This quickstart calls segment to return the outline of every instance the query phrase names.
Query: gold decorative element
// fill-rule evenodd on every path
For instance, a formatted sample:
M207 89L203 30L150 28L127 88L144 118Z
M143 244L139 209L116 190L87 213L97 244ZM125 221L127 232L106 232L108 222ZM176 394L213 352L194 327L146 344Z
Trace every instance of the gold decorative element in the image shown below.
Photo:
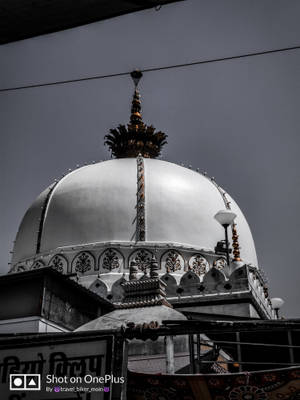
M137 241L145 241L146 230L145 215L145 183L144 168L144 164L143 157L139 154L137 158L137 229L136 231Z
M111 129L109 134L105 135L104 140L105 138L104 144L108 146L111 151L112 156L117 158L136 157L140 154L142 156L146 158L155 158L160 155L162 147L167 143L166 139L167 135L160 131L155 133L155 129L152 125L148 127L142 120L140 95L137 86L139 81L142 76L142 71L132 71L131 76L135 84L135 89L132 101L131 110L130 121L127 127L124 125L120 125L115 129Z
M235 222L232 226L232 245L233 249L234 261L241 261L240 254L240 249L239 245L238 238L239 237L237 233L236 225Z

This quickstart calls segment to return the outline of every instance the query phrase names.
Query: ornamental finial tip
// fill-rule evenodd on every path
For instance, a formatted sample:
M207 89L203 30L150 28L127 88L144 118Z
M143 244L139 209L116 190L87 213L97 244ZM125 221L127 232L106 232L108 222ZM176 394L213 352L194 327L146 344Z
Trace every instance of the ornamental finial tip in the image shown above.
M139 82L143 75L143 73L139 70L135 70L130 73L131 77L133 80L135 87L136 89L137 87Z
M237 231L235 222L232 226L232 245L233 249L234 261L241 261L240 254L240 248L239 244Z
M162 148L167 142L167 136L163 131L156 132L154 127L152 125L148 126L142 121L140 95L137 87L143 75L142 71L137 70L130 72L130 74L135 86L131 107L131 111L129 124L125 125L119 125L116 129L110 129L110 133L104 136L104 144L108 146L113 156L117 158L136 157L140 154L146 158L156 158L160 155Z

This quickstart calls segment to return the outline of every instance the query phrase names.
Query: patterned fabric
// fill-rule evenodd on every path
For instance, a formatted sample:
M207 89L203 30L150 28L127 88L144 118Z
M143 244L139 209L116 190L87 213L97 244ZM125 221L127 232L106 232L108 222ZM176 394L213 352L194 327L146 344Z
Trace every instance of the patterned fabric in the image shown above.
M271 371L263 371L240 374L196 375L155 375L136 373L128 371L128 399L133 400L225 400L300 400L300 367L293 367L284 369Z

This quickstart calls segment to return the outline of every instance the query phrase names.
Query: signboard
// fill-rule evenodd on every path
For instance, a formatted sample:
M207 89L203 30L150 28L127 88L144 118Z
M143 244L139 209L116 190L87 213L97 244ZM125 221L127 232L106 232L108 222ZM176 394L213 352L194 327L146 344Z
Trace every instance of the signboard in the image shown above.
M22 341L15 340L3 345L3 341L0 340L0 386L1 400L109 400L113 382L122 384L122 377L118 377L118 382L112 374L111 360L113 340L113 336L90 336L84 335L80 337L73 334L51 335L51 340L47 340L47 335L30 336L28 342L24 343L27 338L23 336Z

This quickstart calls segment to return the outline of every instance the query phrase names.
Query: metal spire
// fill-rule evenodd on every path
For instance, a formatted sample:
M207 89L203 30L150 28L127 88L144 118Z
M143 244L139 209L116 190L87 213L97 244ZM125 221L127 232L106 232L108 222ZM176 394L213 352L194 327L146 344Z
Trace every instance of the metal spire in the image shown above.
M128 126L120 125L114 129L110 129L110 133L106 135L104 143L108 146L111 151L112 156L117 158L136 157L140 154L142 157L151 158L155 158L159 156L163 147L167 142L167 135L161 131L157 132L153 126L147 126L142 120L140 95L137 87L139 82L143 75L141 71L135 70L130 74L133 80L135 88L132 101L130 120Z

